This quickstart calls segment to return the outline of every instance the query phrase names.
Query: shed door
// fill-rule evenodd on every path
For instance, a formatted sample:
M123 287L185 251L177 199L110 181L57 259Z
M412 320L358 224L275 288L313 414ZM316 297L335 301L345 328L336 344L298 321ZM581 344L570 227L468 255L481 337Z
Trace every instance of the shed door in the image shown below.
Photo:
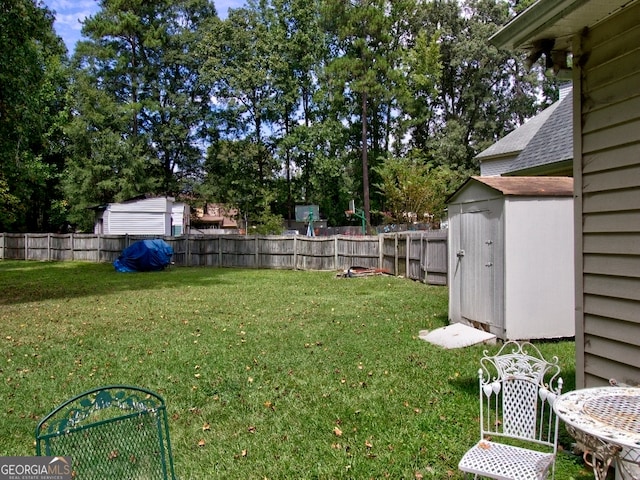
M495 310L496 306L495 296L501 294L495 291L494 276L494 248L498 230L497 216L488 208L465 211L461 214L460 243L462 252L459 252L460 277L461 313L462 317L471 322L477 322L488 325L495 323L497 316Z

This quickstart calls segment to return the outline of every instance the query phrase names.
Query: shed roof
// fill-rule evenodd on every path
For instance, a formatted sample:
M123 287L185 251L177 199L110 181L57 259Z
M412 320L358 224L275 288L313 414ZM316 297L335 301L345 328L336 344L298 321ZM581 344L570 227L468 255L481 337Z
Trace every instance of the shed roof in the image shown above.
M569 177L541 177L523 176L501 177L494 177L472 176L447 199L447 204L471 183L480 183L506 196L526 196L549 197L562 197L573 196L573 178Z
M532 177L528 176L506 177L485 177L475 176L470 179L486 185L500 192L505 195L514 196L573 196L573 179L569 177Z

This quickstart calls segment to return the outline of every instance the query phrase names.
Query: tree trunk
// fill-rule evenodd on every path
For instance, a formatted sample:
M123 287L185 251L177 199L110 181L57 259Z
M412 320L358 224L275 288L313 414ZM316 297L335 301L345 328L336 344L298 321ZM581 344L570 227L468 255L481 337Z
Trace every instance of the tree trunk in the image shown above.
M362 166L363 192L364 212L367 228L371 226L370 207L369 180L368 163L367 138L367 94L365 90L362 95L362 141L361 139L362 147Z

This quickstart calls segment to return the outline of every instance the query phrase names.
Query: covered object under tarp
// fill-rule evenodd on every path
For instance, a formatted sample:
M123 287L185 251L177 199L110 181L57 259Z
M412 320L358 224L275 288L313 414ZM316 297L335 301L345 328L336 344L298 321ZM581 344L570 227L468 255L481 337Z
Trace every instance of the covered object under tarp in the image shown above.
M174 249L161 239L154 239L152 240L143 240L135 242L121 252L121 255L112 263L118 272L128 272L157 271L162 270L170 264Z

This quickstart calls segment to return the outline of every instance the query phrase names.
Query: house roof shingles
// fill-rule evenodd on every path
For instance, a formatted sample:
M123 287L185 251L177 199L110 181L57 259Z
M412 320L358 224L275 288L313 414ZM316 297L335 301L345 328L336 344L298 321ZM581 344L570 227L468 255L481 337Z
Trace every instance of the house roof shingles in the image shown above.
M569 93L560 101L555 104L555 108L511 165L509 169L510 172L518 172L546 165L573 160L573 108L572 95Z
M482 160L518 153L522 151L532 139L558 106L557 102L544 110L539 114L532 118L486 149L478 154L475 158Z

